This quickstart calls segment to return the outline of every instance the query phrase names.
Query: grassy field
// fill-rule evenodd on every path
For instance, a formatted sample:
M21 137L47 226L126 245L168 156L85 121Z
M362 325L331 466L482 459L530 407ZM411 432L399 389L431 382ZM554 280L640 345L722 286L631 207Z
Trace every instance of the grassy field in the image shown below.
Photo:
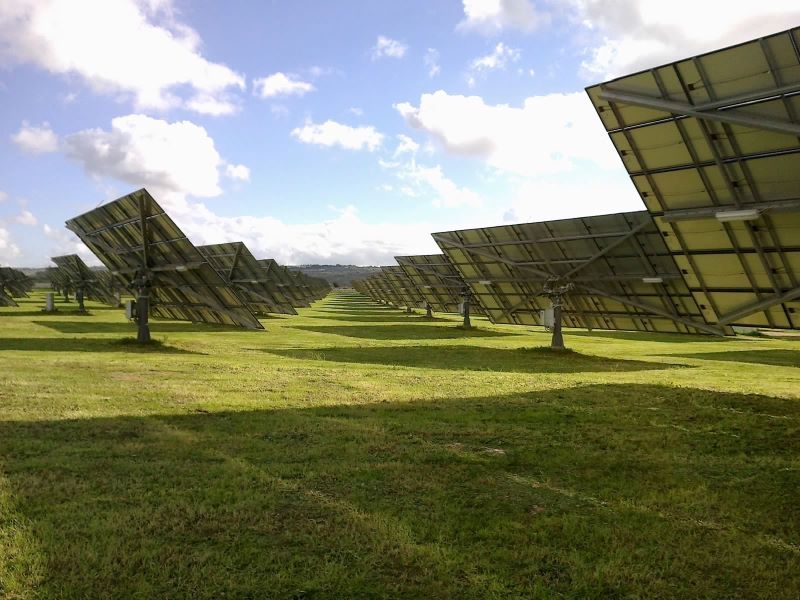
M194 597L299 598L800 598L800 341L564 330L569 353L551 353L548 334L535 328L495 326L476 318L477 330L461 331L455 318L424 319L341 291L294 316L265 319L266 332L252 332L176 322L153 322L153 334L162 343L142 351L128 340L136 333L121 312L90 303L91 316L75 315L65 303L57 315L44 315L42 296L22 301L19 309L0 309L0 598Z

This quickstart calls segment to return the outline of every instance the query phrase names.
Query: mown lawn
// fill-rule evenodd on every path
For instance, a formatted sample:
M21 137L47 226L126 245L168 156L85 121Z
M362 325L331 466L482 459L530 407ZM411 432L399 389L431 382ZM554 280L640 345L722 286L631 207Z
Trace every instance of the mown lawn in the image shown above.
M548 351L549 334L535 328L495 326L476 318L477 330L462 331L455 316L428 320L340 291L297 316L265 319L266 333L173 322L153 322L153 333L162 343L142 350L125 339L136 333L120 312L90 303L91 316L74 315L66 303L58 315L44 315L42 296L22 301L19 309L0 309L0 598L262 598L740 598L800 598L800 341L564 330L569 353Z

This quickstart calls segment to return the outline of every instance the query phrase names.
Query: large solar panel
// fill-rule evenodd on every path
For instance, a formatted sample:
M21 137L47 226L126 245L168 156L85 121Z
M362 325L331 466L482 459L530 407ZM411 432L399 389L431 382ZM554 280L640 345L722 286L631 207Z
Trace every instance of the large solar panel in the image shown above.
M395 259L423 298L433 310L441 312L459 313L463 299L463 292L467 286L458 271L444 254L432 255L397 256ZM484 314L476 298L470 309L473 314Z
M447 232L432 235L493 322L527 325L542 325L541 311L550 307L549 293L556 288L568 288L562 311L563 324L570 327L651 331L725 333L706 323L673 258L647 211L636 212Z
M163 318L230 325L259 329L264 328L246 305L212 267L144 188L67 221L67 227L77 235L127 288L134 289L143 278L149 280L151 315Z
M257 260L242 241L221 244L198 246L198 250L227 283L231 285L254 313L266 315L272 313L297 315L285 292L274 278Z
M387 282L392 288L401 305L405 306L408 308L424 306L424 299L411 280L400 266L382 266L382 272Z
M783 328L800 328L800 111L800 27L707 54L683 60L586 88L588 93L635 186L674 257L685 282L708 323Z
M400 299L388 282L383 272L371 275L364 280L365 284L370 292L371 297L377 301L400 306Z
M73 254L50 258L64 275L67 281L67 285L73 289L81 289L88 298L114 306L119 304L114 292L107 285L108 281L102 273L89 268L77 254Z

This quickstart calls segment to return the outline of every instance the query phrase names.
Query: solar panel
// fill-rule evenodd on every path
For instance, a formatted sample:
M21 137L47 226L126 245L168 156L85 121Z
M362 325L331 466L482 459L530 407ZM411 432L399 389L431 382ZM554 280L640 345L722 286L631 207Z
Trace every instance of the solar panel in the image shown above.
M28 293L32 288L32 280L21 271L10 267L0 267L0 286L6 289L7 295L17 297L28 297Z
M710 323L781 328L800 328L800 115L800 27L745 43L655 68L586 88L587 92L627 170L706 320Z
M281 289L274 277L256 259L243 242L232 242L221 244L198 246L198 250L227 283L231 285L254 313L266 315L272 313L297 315L285 290Z
M67 285L78 292L78 295L84 294L91 299L114 306L119 306L119 301L115 294L108 285L102 273L89 268L77 254L73 254L50 258L67 279ZM79 301L82 309L82 300Z
M683 280L676 264L648 212L636 212L447 232L432 235L493 322L526 325L545 325L542 311L549 309L554 298L563 301L562 318L567 327L653 331L723 333L721 329L709 326Z
M397 256L395 259L428 305L434 310L440 312L459 313L463 300L463 292L467 286L458 271L444 254L435 254L431 255ZM477 302L470 307L472 312L478 314L484 314L483 310Z
M412 307L420 307L424 305L424 299L411 280L400 266L385 266L380 267L387 282L391 287L400 304L407 307L410 312Z
M264 328L246 305L202 256L196 248L144 188L67 221L67 227L77 235L127 288L139 290L139 313L146 317L148 303L151 315L164 318L229 325L258 329Z
M310 303L306 294L300 287L295 279L287 268L280 265L273 259L258 259L257 261L263 268L267 270L269 276L276 281L276 285L283 291L290 303L295 308L308 307Z

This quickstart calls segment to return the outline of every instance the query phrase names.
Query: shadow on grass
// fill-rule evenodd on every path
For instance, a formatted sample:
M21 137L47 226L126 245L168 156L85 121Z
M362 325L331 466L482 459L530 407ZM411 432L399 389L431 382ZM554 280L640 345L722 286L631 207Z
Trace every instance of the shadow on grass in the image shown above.
M765 349L763 350L749 350L720 352L698 353L675 354L665 355L663 356L706 360L725 361L760 364L776 366L787 366L800 368L800 350L773 349Z
M528 373L560 373L657 370L687 367L682 365L630 360L612 359L582 354L572 351L559 351L544 347L535 348L501 349L478 346L459 345L446 347L432 346L398 346L355 348L331 348L264 350L268 353L295 359L427 368L432 369Z
M343 315L317 316L311 316L308 318L347 322L361 322L365 323L390 322L455 322L454 320L442 318L428 318L423 315L401 313L393 316L389 315L355 315Z
M448 327L405 324L398 325L354 326L293 326L294 329L320 333L344 336L364 339L385 340L451 339L456 339L478 337L500 337L515 336L519 334L474 328L467 330L455 325Z
M116 597L263 597L359 597L460 598L587 597L798 597L800 574L787 541L800 538L800 514L795 495L800 476L792 466L800 455L794 428L800 413L796 401L648 385L592 385L583 387L464 399L181 415L0 422L0 454L3 458L5 520L0 521L6 552L0 571L10 597L105 597L112 588ZM761 412L785 416L765 420Z
M33 321L34 324L49 328L59 332L68 334L85 333L101 333L130 334L136 332L136 324L126 322L114 323L91 321L93 322L67 321ZM150 320L150 330L155 334L162 333L201 333L224 332L244 332L257 331L244 328L212 324L183 322L163 322Z
M603 338L625 340L672 343L701 342L719 343L732 341L735 338L708 335L668 333L649 332L627 331L601 331L595 330L591 331L577 330L573 330L569 328L564 328L563 333L564 337L570 336Z
M99 353L116 352L131 352L177 354L203 354L192 351L166 345L162 341L155 340L148 344L139 344L133 337L120 339L78 338L0 338L0 350L55 352L95 352Z

